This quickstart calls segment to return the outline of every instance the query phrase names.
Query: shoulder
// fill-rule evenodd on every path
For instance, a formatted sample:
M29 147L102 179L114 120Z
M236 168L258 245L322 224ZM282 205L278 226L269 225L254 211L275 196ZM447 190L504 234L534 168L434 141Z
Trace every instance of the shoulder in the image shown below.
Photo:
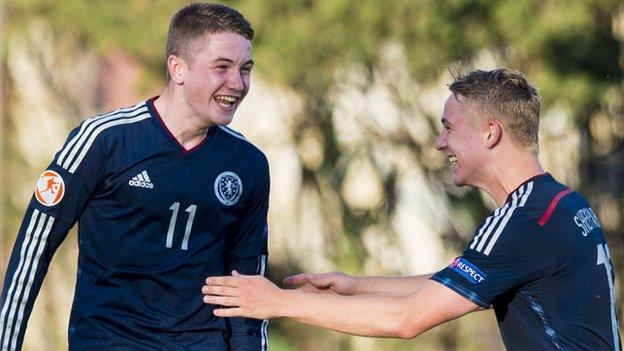
M72 174L82 162L86 155L92 150L103 146L102 138L120 134L118 126L128 126L145 120L151 117L146 102L143 101L133 106L122 108L86 119L70 132L69 136L66 142L58 153L56 163L63 168L68 169Z
M118 126L128 126L145 120L151 117L146 101L143 101L133 106L120 108L110 112L92 117L84 121L83 124L94 131L103 131Z
M143 101L135 105L128 107L121 108L102 114L91 117L86 119L77 126L70 134L70 138L76 139L75 143L86 140L94 139L101 135L110 135L103 132L118 131L120 126L129 126L148 119L151 117L146 101Z
M537 232L541 231L533 215L523 207L515 207L510 205L499 208L483 222L477 230L473 239L470 243L468 248L486 256L494 255L511 250L518 250L527 245L531 238L535 237Z
M488 217L484 220L475 233L474 239L470 243L469 248L486 255L490 255L495 251L517 250L534 244L533 240L542 240L543 236L535 234L543 232L543 226L539 224L544 220L544 216L549 216L552 211L552 207L557 205L560 198L569 192L566 186L558 182L547 173L528 180L521 185L509 195L508 200L504 205L498 208Z
M600 224L589 204L581 194L559 182L547 174L525 184L526 188L524 193L520 187L510 201L487 218L477 232L470 248L487 255L531 255L535 253L549 253L555 255L562 255L572 244L571 233L576 232L580 229L587 233L596 228L600 228Z
M264 164L268 169L268 160L263 152L240 132L228 126L217 126L215 133L217 135L225 142L233 147L238 148L245 158L251 157L252 161L260 164Z

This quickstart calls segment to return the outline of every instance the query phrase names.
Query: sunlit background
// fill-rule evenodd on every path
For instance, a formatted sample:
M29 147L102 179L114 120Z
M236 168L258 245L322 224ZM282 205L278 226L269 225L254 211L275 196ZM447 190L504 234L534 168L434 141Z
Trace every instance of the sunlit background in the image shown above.
M452 70L506 67L522 70L540 89L543 105L540 141L542 163L553 175L584 194L594 206L606 232L618 278L618 301L624 301L621 287L624 270L624 79L624 6L620 0L507 0L251 0L224 2L239 9L255 27L253 87L232 125L268 154L272 175L269 278L277 282L289 274L304 271L342 270L352 274L417 274L439 270L459 254L477 225L493 208L493 202L477 190L452 186L445 157L433 147ZM4 276L15 235L36 180L63 142L71 128L85 118L159 94L164 82L164 42L170 16L187 1L109 0L7 0L0 4L0 86L1 196L0 281ZM352 337L283 320L272 321L269 330L272 351L301 350L503 350L493 312L483 311L434 329L414 340L400 341ZM76 273L76 232L72 232L57 252L28 325L24 350L67 350L67 327Z

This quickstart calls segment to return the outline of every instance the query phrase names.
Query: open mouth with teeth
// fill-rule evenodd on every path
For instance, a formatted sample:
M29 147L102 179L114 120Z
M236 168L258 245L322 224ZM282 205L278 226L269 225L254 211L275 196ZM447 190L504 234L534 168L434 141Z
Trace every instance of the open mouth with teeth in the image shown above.
M454 155L448 155L448 159L451 166L451 168L455 166L458 160L458 157Z
M219 95L214 97L214 100L221 105L225 107L232 107L239 99L239 97L224 95Z

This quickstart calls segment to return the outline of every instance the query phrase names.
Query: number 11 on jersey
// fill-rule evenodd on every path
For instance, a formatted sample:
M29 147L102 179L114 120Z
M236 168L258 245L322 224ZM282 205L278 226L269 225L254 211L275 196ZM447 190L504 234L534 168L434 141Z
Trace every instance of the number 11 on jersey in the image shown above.
M181 250L188 250L188 243L197 207L196 205L192 204L184 211L189 213L185 229L183 240L181 246ZM166 248L172 248L173 238L174 233L178 214L179 210L180 204L179 202L174 202L170 208L173 212L170 221L166 239Z
M613 273L610 258L610 254L606 243L604 244L597 244L597 265L604 265L606 272L609 287L611 308L610 309L611 313L612 331L614 339L614 344L615 350L620 350L619 340L618 333L618 326L616 312L616 301L614 287L613 277Z

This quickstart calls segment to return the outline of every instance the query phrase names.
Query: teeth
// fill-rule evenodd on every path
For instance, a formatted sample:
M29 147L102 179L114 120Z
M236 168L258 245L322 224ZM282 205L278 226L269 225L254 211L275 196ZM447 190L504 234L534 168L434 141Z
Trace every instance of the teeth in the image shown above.
M449 155L448 158L451 165L454 165L458 160L457 156L451 155Z
M238 98L233 96L216 96L215 98L218 102L225 103L230 105L234 103L238 100Z

